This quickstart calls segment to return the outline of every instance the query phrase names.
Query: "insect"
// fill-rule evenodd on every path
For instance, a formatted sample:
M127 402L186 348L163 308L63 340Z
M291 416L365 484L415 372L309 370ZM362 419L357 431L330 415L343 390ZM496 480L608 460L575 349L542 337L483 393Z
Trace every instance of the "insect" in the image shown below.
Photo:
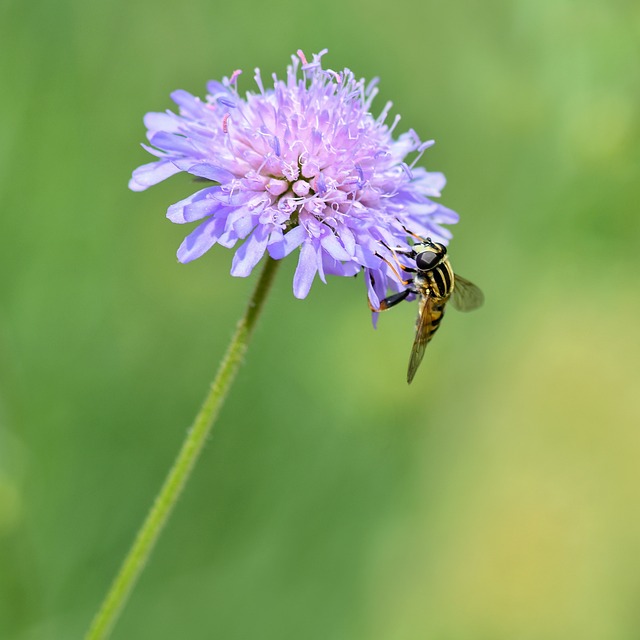
M416 333L411 352L407 374L407 382L411 383L423 358L427 345L439 327L447 302L451 299L453 307L461 311L471 311L481 306L484 300L483 294L477 286L454 273L448 258L446 248L443 244L434 242L430 238L420 239L419 243L414 244L410 250L394 249L392 253L404 255L415 261L415 268L405 266L396 259L397 266L403 271L413 276L408 280L400 280L409 287L384 299L380 303L380 311L389 309L413 294L419 297L419 311L416 326ZM399 275L394 266L378 254L395 272Z

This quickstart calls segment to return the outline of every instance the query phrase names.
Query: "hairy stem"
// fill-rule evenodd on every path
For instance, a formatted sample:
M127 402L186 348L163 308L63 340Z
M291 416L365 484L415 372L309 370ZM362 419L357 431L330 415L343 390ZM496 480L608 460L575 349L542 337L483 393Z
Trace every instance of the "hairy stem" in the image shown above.
M244 313L240 320L201 409L194 421L171 468L114 581L91 625L84 640L101 640L108 637L119 615L127 601L151 553L163 527L167 521L195 465L239 368L273 280L279 262L267 257L266 262Z

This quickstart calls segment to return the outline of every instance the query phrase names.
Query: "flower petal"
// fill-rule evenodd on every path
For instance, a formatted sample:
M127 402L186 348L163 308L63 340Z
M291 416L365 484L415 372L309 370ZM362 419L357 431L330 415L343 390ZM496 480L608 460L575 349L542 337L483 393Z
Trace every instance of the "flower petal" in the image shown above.
M202 115L203 109L206 108L200 100L185 90L176 90L170 94L171 99L180 107L181 115L189 116L196 119Z
M149 145L142 143L141 145L143 149L158 158L164 159L168 159L169 154L162 150L157 149Z
M319 245L313 245L316 250L316 260L317 272L320 279L326 285L326 277L325 277L323 261L322 257L324 253Z
M378 293L380 289L379 276L374 270L369 269L365 269L364 276L368 294L368 298L372 307L375 309L379 309L380 305L380 300L385 297L382 291L380 296ZM378 275L378 279L376 279L376 275Z
M258 226L236 252L233 259L231 271L231 275L238 277L244 277L248 276L264 254L266 247L269 234L265 226Z
M216 98L218 94L229 94L229 91L227 87L219 81L211 80L206 84L208 94L210 94L212 98Z
M323 272L328 275L341 276L345 276L347 277L356 275L361 269L360 265L353 261L347 262L342 262L333 258L325 252L322 252Z
M237 235L232 231L234 230L230 230L222 233L218 239L217 243L226 248L233 248L239 239Z
M242 239L247 237L256 225L258 216L254 215L245 211L243 216L238 218L232 225L234 231L238 238ZM266 228L263 224L260 228ZM228 227L228 220L227 222L227 229Z
M414 189L425 196L435 197L439 197L443 188L446 184L446 179L443 173L439 172L427 172L423 167L418 167L413 170L414 179L411 184Z
M193 162L193 159L185 158L183 159L176 159L175 163L180 169L198 177L207 179L221 183L225 183L233 180L235 176L229 171L208 163L202 162Z
M375 255L375 250L371 248L363 242L356 246L356 259L359 264L370 269L378 269L381 263L380 258Z
M194 156L195 148L191 141L183 136L163 131L157 132L150 132L149 139L150 143L157 148L176 153Z
M331 256L337 260L345 261L350 260L351 256L349 254L344 248L333 232L329 232L321 238L321 244L323 249Z
M144 124L150 132L163 131L173 133L177 133L179 130L180 119L174 114L170 113L149 112L144 117Z
M431 216L431 220L436 223L453 224L457 223L459 220L459 214L456 212L442 205L438 204L436 209Z
M234 208L228 207L223 207L227 209L226 216L225 233L228 233L237 238L243 239L247 237L256 226L258 224L259 216L247 206Z
M299 299L304 299L308 294L317 271L317 264L316 251L311 240L303 243L300 253L298 264L294 275L293 286L294 296Z
M338 232L339 237L342 242L347 253L352 258L355 254L356 239L351 229L345 225L340 225Z
M200 257L214 245L222 232L224 228L224 219L211 218L200 225L185 238L178 250L177 254L178 260L182 263L187 263Z
M171 205L168 209L166 215L168 219L175 223L182 224L194 221L214 212L216 208L222 207L221 203L216 199L206 196L211 196L219 191L219 187L209 187L199 191L184 199ZM203 214L198 217L199 212Z
M305 228L301 226L297 226L292 229L268 246L270 256L275 259L281 259L287 256L307 238L308 234Z
M164 160L143 165L135 169L129 182L129 188L134 191L142 191L164 180L180 171L172 162Z

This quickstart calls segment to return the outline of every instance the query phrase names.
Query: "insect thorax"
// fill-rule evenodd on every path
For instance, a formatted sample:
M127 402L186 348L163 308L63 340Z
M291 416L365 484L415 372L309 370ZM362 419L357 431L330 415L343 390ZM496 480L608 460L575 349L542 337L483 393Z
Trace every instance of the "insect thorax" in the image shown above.
M419 271L414 278L414 283L417 289L424 292L427 288L430 294L435 298L446 300L452 293L454 284L454 274L448 259L444 258L434 269L427 271Z

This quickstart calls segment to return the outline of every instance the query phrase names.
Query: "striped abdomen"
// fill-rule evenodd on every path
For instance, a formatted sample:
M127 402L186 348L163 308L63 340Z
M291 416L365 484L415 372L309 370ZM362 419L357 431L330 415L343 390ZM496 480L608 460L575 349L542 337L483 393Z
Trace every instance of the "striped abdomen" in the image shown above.
M418 324L423 314L427 314L424 338L429 342L437 330L444 314L446 304L453 291L454 281L454 274L448 259L444 258L441 263L431 270L420 272L415 281L418 289L423 291L425 295L421 296L418 318ZM429 308L425 309L426 304Z
M420 323L426 321L421 338L427 343L429 342L439 327L442 317L443 317L447 300L438 300L432 299L429 309L425 310L426 298L422 298L420 302L419 312L417 322L418 327ZM422 319L424 312L428 314L426 318Z

